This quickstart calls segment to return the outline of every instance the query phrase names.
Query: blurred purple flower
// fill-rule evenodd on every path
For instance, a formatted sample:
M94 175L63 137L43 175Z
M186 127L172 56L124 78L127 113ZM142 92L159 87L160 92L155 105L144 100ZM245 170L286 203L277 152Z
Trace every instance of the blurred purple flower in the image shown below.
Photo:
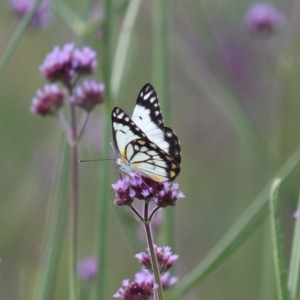
M43 63L40 67L40 70L43 74L45 78L52 82L60 80L64 82L68 82L74 74L75 72L73 68L73 56L72 56L74 49L75 45L71 43L63 46L62 50L58 46L54 47L53 51L47 54L46 58Z
M98 262L95 256L88 256L78 262L77 267L77 273L79 278L83 280L90 280L97 276L98 270Z
M256 3L249 8L245 18L245 23L249 31L253 33L263 33L263 34L267 33L269 34L277 31L283 27L285 23L285 19L284 15L277 10L272 4L268 3Z
M178 280L178 278L174 276L173 275L172 277L170 272L167 272L161 276L161 281L163 289L166 289L175 284Z
M88 47L84 47L82 50L76 49L73 43L69 43L64 45L61 50L58 46L54 47L53 51L49 53L43 63L40 67L40 70L43 74L45 78L51 82L57 81L61 81L66 84L66 83L70 83L71 79L76 75L84 75L92 73L97 65L96 56L96 52Z
M163 247L159 247L155 245L154 246L155 250L159 269L161 274L163 274L169 270L177 259L178 259L178 255L176 254L172 254L171 249L171 247L167 246ZM142 252L135 255L135 256L143 266L146 269L152 273L153 272L152 268L151 257L149 253L147 255L147 253ZM148 251L149 252L149 248Z
M36 96L33 98L30 110L33 114L36 114L44 116L48 115L52 115L54 114L62 107L63 103L63 99L65 95L65 91L61 89L55 84L49 84L44 86L44 90L39 90L36 92Z
M45 0L43 0L40 4L35 14L32 19L30 26L33 28L48 28L51 23L52 17L52 12L49 3ZM10 6L13 12L20 18L22 18L26 16L28 12L32 9L34 2L34 0L10 0Z
M90 80L86 80L81 86L77 87L75 95L71 98L71 101L76 105L83 108L84 109L89 112L90 111L98 104L104 102L104 89L105 87L103 83L101 83L94 81Z
M295 218L298 218L299 216L299 210L297 209L293 214L294 219Z

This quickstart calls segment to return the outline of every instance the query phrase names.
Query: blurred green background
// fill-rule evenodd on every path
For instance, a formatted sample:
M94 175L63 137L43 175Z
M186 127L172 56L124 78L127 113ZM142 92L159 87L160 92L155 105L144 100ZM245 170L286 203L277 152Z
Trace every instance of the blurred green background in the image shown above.
M249 34L244 21L247 10L255 2L243 0L213 1L188 0L184 1L169 1L170 83L171 106L163 114L170 114L170 125L180 138L182 149L182 171L177 180L186 197L171 209L175 211L176 244L172 250L180 256L174 271L180 281L217 243L284 163L300 143L300 118L299 51L300 30L298 1L271 1L286 18L285 26L269 34ZM44 118L30 114L29 108L36 91L46 83L38 69L45 57L56 46L75 41L75 36L63 20L56 15L51 26L46 29L28 30L0 78L0 133L1 145L0 192L0 300L32 299L45 245L44 237L57 175L58 161L62 153L63 136L57 123L53 118ZM269 223L268 218L229 260L182 298L186 300L199 299L276 299L276 292ZM124 227L116 212L127 208L113 206L113 198L99 199L100 178L99 173L102 164L109 163L114 170L111 184L119 178L115 164L108 162L80 164L80 217L79 258L95 253L96 218L95 207L100 200L109 201L109 243L107 300L119 288L124 277L133 279L140 266L134 256L134 248L126 238ZM153 83L153 75L158 67L154 60L153 7L150 1L142 1L133 34L117 104L130 115L139 91L146 82ZM294 222L293 213L296 209L300 177L295 173L288 182L280 198L280 209L284 232L286 262L288 263ZM81 159L102 158L103 115L109 113L100 105L94 111L83 140L79 147ZM0 13L1 53L5 50L18 22L10 10L8 2L2 0ZM66 230L54 299L67 299L68 234ZM125 11L121 9L114 14L115 43L122 24ZM87 36L85 45L101 47L101 36ZM69 2L70 7L76 12L80 5ZM94 289L95 282L88 282L85 288ZM99 64L106 59L99 52L98 58ZM96 75L98 80L103 80L100 68ZM147 245L142 241L140 251L144 251Z

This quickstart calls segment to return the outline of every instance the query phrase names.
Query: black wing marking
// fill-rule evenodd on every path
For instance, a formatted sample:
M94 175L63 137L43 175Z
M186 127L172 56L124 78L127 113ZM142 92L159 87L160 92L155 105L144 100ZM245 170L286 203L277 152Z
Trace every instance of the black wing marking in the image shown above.
M169 154L180 166L181 162L181 149L179 140L177 136L171 128L167 127L165 127L164 130L164 136L169 145Z

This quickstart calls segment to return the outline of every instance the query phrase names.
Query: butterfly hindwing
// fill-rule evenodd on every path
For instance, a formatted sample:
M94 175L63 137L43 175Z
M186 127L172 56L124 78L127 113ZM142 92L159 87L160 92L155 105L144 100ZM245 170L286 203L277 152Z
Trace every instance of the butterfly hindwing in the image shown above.
M161 149L158 146L147 139L138 139L132 141L127 145L125 150L125 154L134 168L138 169L140 173L149 177L157 181L161 181L172 180L179 174L180 170L180 165L176 163L171 156Z
M181 150L180 143L177 136L172 129L168 127L164 127L164 135L165 139L169 145L169 150L168 152L171 157L180 165L181 163Z

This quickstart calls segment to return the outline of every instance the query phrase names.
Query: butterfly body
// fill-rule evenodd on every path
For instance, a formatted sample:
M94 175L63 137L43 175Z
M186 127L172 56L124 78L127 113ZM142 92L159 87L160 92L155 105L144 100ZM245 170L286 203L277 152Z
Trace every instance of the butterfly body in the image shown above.
M121 172L126 173L138 173L149 177L156 181L169 181L174 180L179 173L181 160L180 145L179 141L175 133L169 128L164 126L155 89L150 84L146 84L142 89L138 97L132 118L130 118L120 107L115 107L112 112L113 145L119 156L116 161Z

